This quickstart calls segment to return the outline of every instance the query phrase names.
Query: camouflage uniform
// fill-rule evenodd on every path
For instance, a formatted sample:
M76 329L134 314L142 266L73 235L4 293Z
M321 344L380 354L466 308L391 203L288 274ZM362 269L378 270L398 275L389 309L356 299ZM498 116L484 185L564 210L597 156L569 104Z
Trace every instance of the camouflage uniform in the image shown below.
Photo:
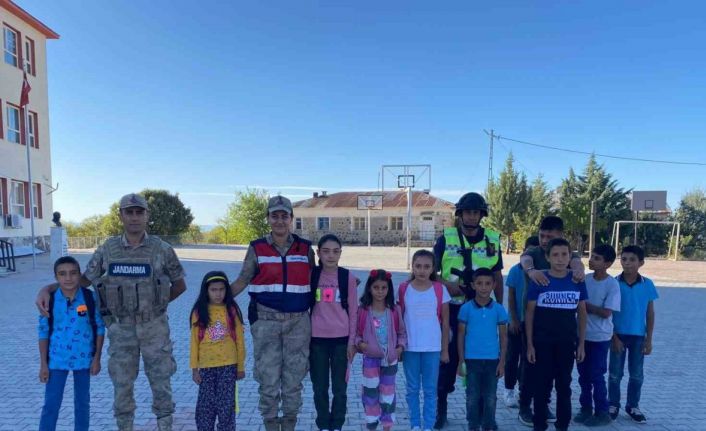
M129 245L125 235L110 238L96 250L87 267L85 275L95 286L100 298L101 313L108 329L109 355L108 369L114 388L114 413L119 430L129 431L133 429L134 412L136 407L133 393L134 383L138 373L140 354L143 358L145 371L153 393L152 411L157 417L159 430L171 430L174 409L170 379L176 370L176 363L172 354L172 345L166 309L170 299L172 283L184 278L184 271L172 247L155 236L149 236L145 233L141 243L136 248Z
M257 320L250 324L254 350L254 377L259 385L259 407L266 431L279 431L281 426L281 431L293 431L297 420L297 416L302 405L302 382L308 372L309 362L309 347L311 335L310 317L308 311L300 312L283 312L257 303ZM256 254L251 244L246 254L238 280L247 284L251 282L258 270L258 262ZM285 256L294 242L294 238L291 234L284 246L275 245L271 233L265 236L267 243L274 246L281 255ZM308 257L310 265L314 266L315 256L310 247ZM283 416L279 419L280 401Z

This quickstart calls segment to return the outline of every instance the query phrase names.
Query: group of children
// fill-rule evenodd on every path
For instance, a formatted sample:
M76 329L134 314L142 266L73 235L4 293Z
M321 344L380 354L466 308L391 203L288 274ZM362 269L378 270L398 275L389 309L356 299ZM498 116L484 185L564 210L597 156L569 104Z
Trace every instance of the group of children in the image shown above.
M508 313L490 296L495 282L492 271L480 268L473 275L474 297L460 308L458 328L449 328L449 293L438 278L433 253L421 249L413 255L411 278L399 285L396 300L391 272L381 269L371 270L361 297L358 301L355 276L338 265L342 243L333 235L325 235L318 243L319 265L312 275L312 334L310 366L318 428L324 431L340 431L346 416L346 391L351 364L356 353L362 354L362 400L367 428L389 430L395 422L396 393L395 382L399 364L403 360L411 430L432 429L435 418L439 362L448 362L450 330L458 333L459 375L466 377L468 431L497 429L495 414L497 382L506 370ZM526 359L519 374L520 392L528 392L534 402L534 430L547 429L548 401L553 386L557 393L557 429L567 429L571 413L571 375L575 360L578 364L581 408L573 420L589 425L602 425L617 417L620 406L620 383L626 358L630 374L626 411L636 422L646 422L639 408L643 359L651 352L656 290L652 282L637 272L644 261L644 252L637 246L624 247L620 257L623 273L615 279L606 273L617 256L610 246L601 245L592 250L589 265L594 272L579 282L567 268L571 255L568 241L558 238L549 242L546 252L551 268L544 273L549 281L546 287L518 276L514 267L509 278L512 321L524 322ZM51 318L40 317L39 331L41 366L39 379L47 384L40 430L55 428L68 370L74 371L77 429L88 429L89 374L98 374L105 328L91 291L79 287L80 269L77 260L67 256L58 260L53 269L60 287L50 308ZM190 365L194 382L200 386L195 416L198 430L226 429L235 429L235 384L244 377L245 346L242 315L232 296L227 275L217 270L205 275L190 317L191 339ZM609 388L604 382L610 349ZM329 371L334 399L329 410ZM511 334L519 328L511 323Z

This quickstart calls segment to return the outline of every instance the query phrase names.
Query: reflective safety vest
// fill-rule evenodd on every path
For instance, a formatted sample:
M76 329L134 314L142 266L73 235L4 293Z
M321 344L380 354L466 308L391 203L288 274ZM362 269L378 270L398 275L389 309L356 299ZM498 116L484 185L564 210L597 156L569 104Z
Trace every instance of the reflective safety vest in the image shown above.
M258 269L256 275L251 281L249 287L249 293L257 303L282 312L300 312L308 310L310 306L310 271L309 252L312 243L293 234L294 241L285 255L283 257L273 244L269 244L265 238L258 239L250 243L254 250L257 258Z
M445 248L441 263L442 269L441 275L444 280L451 281L458 281L469 287L471 280L458 280L455 274L452 274L452 268L462 272L466 268L463 253L464 248L470 255L470 259L471 269L475 271L480 268L486 268L491 269L499 262L500 240L500 234L490 229L484 229L482 240L473 244L469 243L459 228L454 227L444 228ZM460 298L454 297L455 300Z

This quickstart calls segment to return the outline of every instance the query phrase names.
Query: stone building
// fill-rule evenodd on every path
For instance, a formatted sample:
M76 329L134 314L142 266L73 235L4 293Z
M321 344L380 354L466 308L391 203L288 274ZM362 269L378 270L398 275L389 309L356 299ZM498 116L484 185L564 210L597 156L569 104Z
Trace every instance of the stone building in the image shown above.
M367 210L358 210L358 196L382 194L382 210L370 210L371 245L406 245L407 213L407 193L403 191L369 192L341 192L327 195L326 191L313 194L312 198L294 202L293 232L315 242L324 234L332 233L338 236L344 244L367 244L368 228ZM422 191L415 191L412 195L412 214L411 235L413 246L429 246L442 231L444 227L454 225L454 204Z

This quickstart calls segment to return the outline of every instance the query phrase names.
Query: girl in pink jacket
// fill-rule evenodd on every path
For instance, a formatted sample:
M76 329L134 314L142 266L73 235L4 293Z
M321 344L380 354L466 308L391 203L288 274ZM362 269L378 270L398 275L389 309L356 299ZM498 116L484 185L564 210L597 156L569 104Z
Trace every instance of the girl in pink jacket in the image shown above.
M400 310L395 304L391 273L381 269L370 271L358 312L355 342L357 348L363 355L363 386L362 397L368 429L375 430L381 421L384 431L390 430L395 421L395 381L399 360L406 345L407 336Z

